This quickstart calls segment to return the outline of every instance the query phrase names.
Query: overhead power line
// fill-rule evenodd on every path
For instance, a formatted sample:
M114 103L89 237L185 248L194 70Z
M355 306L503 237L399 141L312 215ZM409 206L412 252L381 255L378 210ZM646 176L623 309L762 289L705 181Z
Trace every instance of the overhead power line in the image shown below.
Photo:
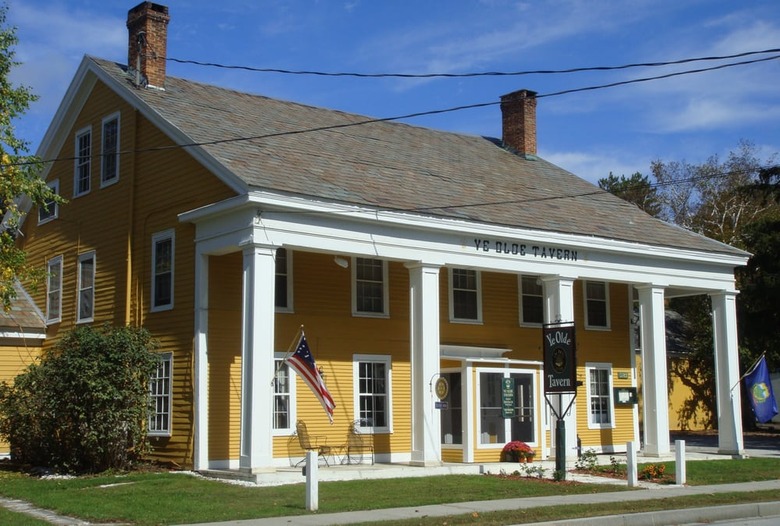
M154 147L117 152L121 154L133 154L221 144L236 142L255 141L266 139L347 128L377 123L405 120L414 118L455 112L470 109L474 109L499 105L501 101L492 101L424 111L380 118L370 118L354 122L293 130L253 136L230 138ZM543 94L537 94L535 98L544 98L617 87L631 84L647 82L680 76L700 73L780 59L780 54L772 56L696 69L682 71L660 75L626 80L612 83L576 88ZM41 163L52 163L62 161L74 161L77 156L50 159L0 164L0 169L5 166L21 166ZM749 52L755 54L764 52Z
M780 52L780 47L758 51L751 51L729 55L698 57L688 58L670 61L635 63L613 66L594 66L560 69L512 71L514 72L498 71L458 73L424 73L420 74L406 73L371 73L349 72L331 72L311 70L296 70L276 68L264 68L240 65L232 65L168 57L165 59L172 62L208 67L256 72L308 76L336 77L371 78L461 78L515 76L558 74L566 74L584 72L623 70L644 67L658 67L685 64L693 62L727 60L761 54L776 53Z

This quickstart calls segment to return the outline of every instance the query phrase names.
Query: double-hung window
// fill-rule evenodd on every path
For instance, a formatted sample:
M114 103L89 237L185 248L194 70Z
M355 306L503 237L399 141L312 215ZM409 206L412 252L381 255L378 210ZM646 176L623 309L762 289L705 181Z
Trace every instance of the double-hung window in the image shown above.
M48 261L47 266L47 288L46 317L47 323L55 323L61 321L62 291L62 273L63 261L62 256L58 256Z
M172 417L171 413L172 399L172 370L173 360L172 353L162 353L159 358L158 367L152 375L150 379L150 400L151 408L148 423L148 435L153 436L170 436L172 429Z
M117 113L103 119L102 128L101 182L101 186L105 186L117 181L119 176L119 114Z
M174 296L174 259L175 237L173 229L152 235L152 288L151 292L152 300L151 310L154 312L173 309Z
M609 306L609 292L607 283L598 281L584 281L586 328L593 329L609 329L610 325Z
M273 430L275 434L283 434L292 433L295 427L296 418L295 409L295 378L293 373L287 364L283 362L284 355L277 352L275 360L274 393L273 402Z
M292 298L293 300L292 278L292 251L282 248L277 248L275 256L275 307L278 312L292 312L293 308Z
M353 314L363 316L388 316L388 295L387 262L379 259L359 258L354 259L353 270L354 285L353 290Z
M481 305L480 278L480 273L474 270L459 268L451 268L449 272L450 278L450 320L458 322L480 322L482 318Z
M57 218L59 210L57 202L51 199L39 206L38 211L38 223L42 224ZM59 194L59 180L54 180L48 183L48 186L56 196Z
M391 432L391 356L379 355L354 355L353 360L354 406L354 412L358 420L358 429L362 432L374 433L381 432Z
M78 265L78 305L77 322L92 322L94 317L95 279L95 251L80 255Z
M86 128L76 133L75 150L74 198L90 192L91 176L91 128Z
M520 306L521 324L526 325L541 325L543 322L543 285L537 276L528 276L524 275L519 277L520 285Z
M588 402L588 424L589 428L610 428L614 427L614 422L612 406L612 371L611 364L597 363L586 363L586 374Z

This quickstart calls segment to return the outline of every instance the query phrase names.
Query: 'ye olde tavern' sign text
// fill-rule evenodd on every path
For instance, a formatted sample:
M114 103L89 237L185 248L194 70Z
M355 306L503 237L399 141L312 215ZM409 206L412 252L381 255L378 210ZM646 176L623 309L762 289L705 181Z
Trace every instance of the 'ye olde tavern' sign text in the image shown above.
M544 372L544 393L568 393L576 391L576 359L575 334L574 323L568 324L552 324L543 326Z
M564 261L578 261L579 256L578 250L550 245L540 245L507 241L474 238L473 244L476 251L488 253L510 255L524 257L548 259Z

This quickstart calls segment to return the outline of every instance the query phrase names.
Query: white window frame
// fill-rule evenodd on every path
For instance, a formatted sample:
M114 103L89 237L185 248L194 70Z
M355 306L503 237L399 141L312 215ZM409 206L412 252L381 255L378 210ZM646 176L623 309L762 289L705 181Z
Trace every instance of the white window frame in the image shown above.
M38 225L44 224L58 218L59 208L59 204L55 201L51 200L38 207ZM59 195L59 180L55 179L47 183L47 186L57 195Z
M74 179L73 194L74 198L88 194L91 189L91 176L92 148L92 134L91 125L78 131L75 136L74 153ZM81 155L80 141L85 137L89 137L89 153L85 156ZM86 172L86 189L80 192L80 185L82 170Z
M466 323L479 324L483 322L482 313L482 292L481 281L482 273L477 270L460 267L452 267L448 269L448 275L449 315L449 321L453 323ZM461 291L472 292L475 294L476 306L476 318L468 318L456 317L455 308L455 294L456 290ZM474 273L475 283L475 289L456 289L455 284L455 275L456 271L462 271Z
M77 323L86 323L94 321L95 303L95 290L96 260L95 250L79 255L77 269L78 273L77 277L78 281L77 290ZM90 290L91 294L90 316L86 316L82 317L82 306L83 304L82 293ZM84 285L83 264L87 261L92 261L91 280L91 285Z
M584 280L582 285L583 289L583 296L585 320L585 328L589 330L611 330L610 304L610 297L609 284L608 282L592 280ZM605 315L605 325L594 325L590 324L589 301L596 301L604 303ZM604 298L590 298L588 295L588 283L599 284L603 285L604 289Z
M285 250L286 265L285 272L280 274L278 265L275 270L275 277L277 280L284 278L286 282L286 306L275 305L275 312L290 313L294 312L293 301L293 266L292 262L293 256L293 251L285 248L278 248L275 253L278 254L280 250Z
M120 113L116 112L102 119L101 134L101 188L114 184L119 181L120 153ZM116 142L112 152L107 152L106 147L106 126L112 122L116 122ZM114 161L113 166L114 170L114 176L110 178L106 178L106 169L109 155L114 155Z
M173 354L169 352L159 354L160 364L150 378L149 384L150 404L150 414L147 423L147 436L168 437L172 436L172 410L173 378L174 374L173 361ZM164 400L168 411L160 412L157 400ZM162 414L165 425L159 428L156 423ZM160 375L160 371L165 369L165 364L167 364L168 374L167 378ZM158 392L159 383L167 381L167 390L165 385Z
M369 434L393 433L393 415L392 404L393 400L392 387L392 360L390 355L381 355L355 354L353 357L353 412L354 418L358 423L356 429L362 433ZM385 395L386 399L387 421L387 425L379 427L375 426L361 426L359 422L360 421L360 401L361 397L360 388L360 364L365 363L380 363L385 365L386 376L385 381L387 386Z
M50 259L47 263L47 285L46 308L46 320L47 324L51 324L60 322L62 318L62 294L63 272L63 258L61 255ZM56 294L57 316L52 317L52 294ZM57 268L56 281L53 281L54 272L51 270L56 267ZM56 289L53 289L52 285L56 285Z
M518 275L518 287L519 295L518 293L519 322L521 326L532 327L541 327L544 322L544 284L539 284L542 290L540 295L527 293L524 289L523 284L523 278L539 281L541 277L534 275ZM524 305L523 301L524 297L538 298L541 303L542 311L542 321L538 322L526 321L523 306Z
M352 277L352 315L358 317L372 317L385 318L389 317L389 287L388 264L386 260L381 260L377 258L366 258L354 257L352 260L352 269L351 273ZM381 312L367 311L358 310L358 282L357 269L359 260L364 260L377 261L381 262L382 270L382 300L383 306Z
M613 396L613 385L612 364L599 362L586 362L585 367L586 384L588 429L613 429L616 427L615 420L615 406ZM608 399L609 417L609 422L605 423L599 423L593 422L592 401L593 397L591 387L591 371L606 371L608 382L606 398Z
M297 403L296 387L297 381L297 372L281 361L289 354L285 353L277 352L274 355L274 381L277 373L280 367L286 367L288 378L289 391L281 394L289 398L288 413L288 419L289 427L285 428L279 428L275 427L275 405L276 398L281 395L276 390L276 382L274 382L274 388L273 398L274 402L272 409L272 427L274 436L288 436L294 434L296 431L297 413L296 409Z
M175 229L169 229L164 231L156 233L152 235L151 268L151 296L150 298L151 312L158 312L170 310L174 309L175 273ZM157 256L157 244L170 238L171 248L170 275L170 303L160 305L156 305L157 282L156 260Z

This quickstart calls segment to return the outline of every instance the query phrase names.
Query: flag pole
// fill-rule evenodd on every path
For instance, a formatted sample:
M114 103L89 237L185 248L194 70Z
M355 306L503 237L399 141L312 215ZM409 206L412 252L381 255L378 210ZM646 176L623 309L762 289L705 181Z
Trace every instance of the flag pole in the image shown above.
M300 335L304 334L304 325L302 324L299 328L289 346L282 360L278 361L275 366L274 375L271 383L272 387L276 381L276 377L281 367L294 351L297 343L300 339Z
M737 381L731 388L730 392L734 391L733 390L742 380L753 372L761 360L765 356L766 352L765 350L756 360L752 365Z

